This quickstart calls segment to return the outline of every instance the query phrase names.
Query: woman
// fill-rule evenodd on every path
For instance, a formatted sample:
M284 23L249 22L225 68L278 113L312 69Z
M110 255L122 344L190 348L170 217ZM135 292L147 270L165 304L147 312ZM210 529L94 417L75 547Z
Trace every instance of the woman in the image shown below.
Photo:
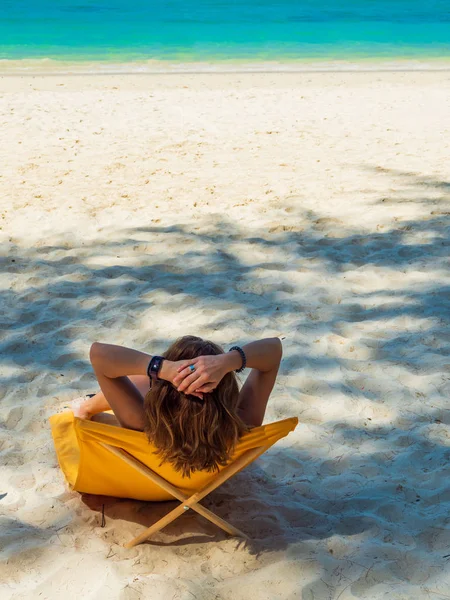
M274 385L282 354L282 347L279 338L270 338L250 343L240 348L236 346L226 353L218 345L194 336L184 336L176 341L162 357L115 345L95 343L91 346L90 357L101 391L73 407L75 416L109 422L109 415L94 417L103 411L112 409L116 418L113 422L123 427L146 432L147 437L157 448L162 461L168 461L186 477L196 470L212 471L225 464L241 434L248 428L261 425L269 397ZM241 390L238 389L235 371L240 372L246 366L252 369Z

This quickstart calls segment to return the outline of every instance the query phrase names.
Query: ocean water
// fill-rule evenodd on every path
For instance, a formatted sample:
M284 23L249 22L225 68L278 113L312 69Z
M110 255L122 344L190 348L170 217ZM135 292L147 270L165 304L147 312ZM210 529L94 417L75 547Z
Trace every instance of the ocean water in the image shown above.
M125 60L216 61L233 59L254 61L283 60L375 58L446 58L450 57L450 0L119 0L0 0L0 59L49 58L65 60Z

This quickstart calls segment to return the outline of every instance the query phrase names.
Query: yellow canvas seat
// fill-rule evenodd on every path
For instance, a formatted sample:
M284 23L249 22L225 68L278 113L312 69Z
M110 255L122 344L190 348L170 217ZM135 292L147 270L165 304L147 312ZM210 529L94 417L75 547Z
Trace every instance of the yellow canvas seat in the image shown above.
M71 411L50 416L50 423L59 464L71 489L80 492L150 501L162 501L177 498L182 502L179 506L127 545L129 547L139 543L169 523L185 510L193 509L232 535L247 536L198 503L201 499L226 480L249 464L272 445L295 429L299 419L294 417L254 428L242 436L227 464L217 472L195 472L188 478L175 471L169 462L160 464L160 459L144 433L103 423L76 418Z

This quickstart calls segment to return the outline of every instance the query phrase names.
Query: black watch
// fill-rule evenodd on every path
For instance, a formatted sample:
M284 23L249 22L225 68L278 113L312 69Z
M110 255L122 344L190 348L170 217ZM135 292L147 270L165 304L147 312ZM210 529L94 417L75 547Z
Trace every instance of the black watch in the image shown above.
M152 381L158 381L158 375L160 371L164 357L158 356L153 356L149 363L147 370L147 374L149 378L150 388L152 387Z

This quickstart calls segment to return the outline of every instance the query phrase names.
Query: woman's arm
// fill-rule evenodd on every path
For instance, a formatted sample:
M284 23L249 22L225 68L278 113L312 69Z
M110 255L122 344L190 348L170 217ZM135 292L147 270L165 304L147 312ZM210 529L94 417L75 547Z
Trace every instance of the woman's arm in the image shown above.
M99 384L105 398L122 427L143 431L145 420L143 395L127 376L140 375L147 375L147 367L153 355L124 347L96 342L91 346L90 359ZM177 363L164 360L158 377L171 381L176 373Z
M243 347L247 360L247 366L252 369L243 386L240 392L238 414L245 423L250 426L260 426L263 422L268 400L274 386L282 356L282 345L279 338L269 338L258 342L254 342ZM236 350L230 353L230 355L239 354ZM238 357L234 357L236 365Z
M91 347L90 352L91 364L104 375L110 378L116 378L129 375L147 375L147 368L153 355L125 347L116 345L94 342ZM159 373L159 378L171 381L176 372L176 363L172 361L164 360Z
M269 372L279 367L282 355L282 345L279 338L268 338L261 340L252 342L243 346L242 348L246 356L246 363L247 368L253 368L261 372ZM236 349L224 355L228 362L228 370L232 371L240 368L242 364L242 360L240 354Z

